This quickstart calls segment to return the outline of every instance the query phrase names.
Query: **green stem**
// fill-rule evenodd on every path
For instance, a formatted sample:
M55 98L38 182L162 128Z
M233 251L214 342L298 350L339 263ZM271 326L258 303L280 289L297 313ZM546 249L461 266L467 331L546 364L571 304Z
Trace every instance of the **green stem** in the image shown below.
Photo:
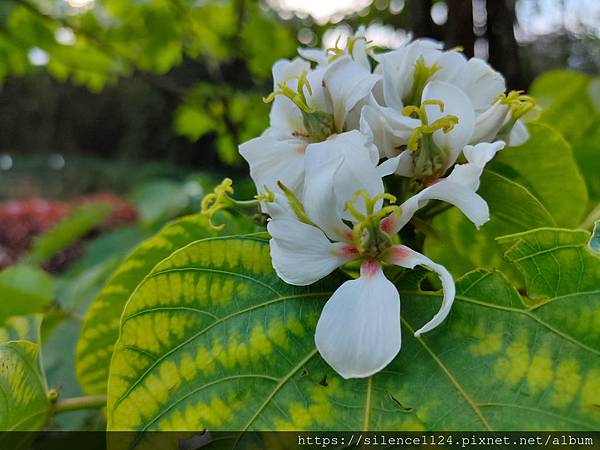
M96 396L86 396L69 398L57 401L54 406L54 413L59 414L64 412L88 409L95 409L105 407L107 402L107 397L102 395Z

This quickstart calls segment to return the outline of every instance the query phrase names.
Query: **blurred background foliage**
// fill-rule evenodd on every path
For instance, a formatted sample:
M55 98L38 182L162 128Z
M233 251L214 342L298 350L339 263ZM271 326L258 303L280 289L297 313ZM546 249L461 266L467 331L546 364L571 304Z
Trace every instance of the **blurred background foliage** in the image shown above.
M268 121L268 108L260 99L271 90L271 64L279 58L293 57L297 46L332 46L338 34L346 34L359 25L368 26L368 37L379 47L396 47L410 35L443 40L448 47L462 46L466 54L482 57L506 75L510 89L526 89L537 74L550 69L565 67L596 74L600 66L600 7L595 0L258 0L1 0L0 11L0 199L37 195L67 197L109 188L124 193L140 182L157 177L180 179L199 169L247 173L236 150L238 144L261 133Z

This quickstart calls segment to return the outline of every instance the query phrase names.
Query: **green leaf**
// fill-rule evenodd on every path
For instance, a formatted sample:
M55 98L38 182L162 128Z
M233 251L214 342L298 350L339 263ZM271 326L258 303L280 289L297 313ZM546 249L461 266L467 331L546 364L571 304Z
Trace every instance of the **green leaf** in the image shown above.
M45 234L35 239L26 260L34 264L40 264L46 261L51 257L84 236L103 221L111 211L110 204L103 202L94 202L81 205L77 208Z
M216 124L213 118L199 108L186 104L182 104L176 109L174 120L174 131L178 134L184 136L192 141L196 141L201 137L207 133L218 129L218 124Z
M530 89L531 94L537 97L538 101L543 108L543 112L539 120L550 125L562 133L573 146L573 151L580 169L586 181L590 197L593 202L589 209L593 209L600 200L600 157L600 106L598 93L600 84L600 77L593 78L586 74L568 71L552 71L544 74L535 80Z
M112 349L119 335L119 319L129 296L156 264L176 250L196 240L217 234L208 228L206 219L199 215L192 215L174 221L166 226L155 236L142 243L126 258L95 299L86 314L77 348L77 375L83 390L89 394L105 394ZM216 223L225 223L224 232L234 233L246 226L235 222L223 214L215 218Z
M189 199L183 184L173 181L165 179L150 181L136 188L132 195L142 220L147 225L157 224L162 221L169 220L184 210L188 205Z
M542 112L539 121L550 125L556 129L570 142L577 140L587 132L592 126L596 125L600 119L600 109L594 103L592 96L596 85L591 83L593 79L588 75L571 71L559 70L544 73L533 82L529 91L531 95L535 97L542 108Z
M444 266L457 276L475 268L502 269L508 274L513 270L504 261L502 248L494 239L498 236L556 224L553 218L540 201L522 186L488 169L481 177L481 185L478 192L488 203L490 211L490 221L477 230L473 224L458 209L454 208L435 217L432 225L437 234L426 236L424 252L431 258Z
M582 174L585 178L591 201L597 206L600 202L600 176L597 175L600 174L600 116L594 127L577 141L573 145L574 154Z
M41 375L38 362L39 354L39 345L25 341L11 341L0 344L0 390L3 400L0 404L0 431L34 431L40 429L44 424L48 415L50 407L46 392L45 384ZM0 445L4 448L14 448L6 446L9 442L13 443L19 437L6 433L0 433Z
M578 285L565 280L559 294L565 298L528 308L501 272L474 271L458 281L456 303L446 323L419 339L412 333L435 313L441 300L440 292L422 291L412 275L401 280L403 347L398 357L380 373L368 379L342 380L320 358L314 346L314 328L324 302L342 281L333 277L309 287L290 287L276 277L271 267L268 242L255 236L208 238L191 244L163 260L137 288L128 301L121 322L121 331L112 361L108 394L108 430L139 430L133 444L143 445L147 430L337 430L531 430L548 429L595 430L600 423L600 353L597 328L585 341L573 322L565 322L559 327L548 324L546 318L569 314L571 307L586 306L598 316L600 297L596 294L579 295ZM571 253L557 256L566 271L573 270ZM577 254L585 244L579 244L566 251Z
M50 275L38 268L25 265L11 266L0 272L0 299L2 303L0 310L0 326L11 316L20 316L40 312L53 301L54 293L54 282Z
M500 152L492 164L491 169L527 187L531 193L538 198L554 219L557 225L567 227L575 227L579 225L587 209L588 197L586 186L575 161L569 144L554 130L544 125L538 124L529 124L530 136L528 141L521 146L508 148Z

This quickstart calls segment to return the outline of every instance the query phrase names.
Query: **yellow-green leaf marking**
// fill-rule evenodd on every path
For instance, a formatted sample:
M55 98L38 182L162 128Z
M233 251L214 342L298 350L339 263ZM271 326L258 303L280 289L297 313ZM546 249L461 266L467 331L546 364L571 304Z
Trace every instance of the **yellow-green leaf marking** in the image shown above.
M167 225L155 236L142 243L127 257L95 299L87 312L78 343L76 367L77 376L84 392L91 395L105 395L108 376L108 369L113 348L119 334L119 319L129 295L158 262L176 250L195 240L217 234L208 228L206 219L198 215L192 215L175 221ZM219 215L218 222L226 224L225 232L237 232L240 226L227 215Z

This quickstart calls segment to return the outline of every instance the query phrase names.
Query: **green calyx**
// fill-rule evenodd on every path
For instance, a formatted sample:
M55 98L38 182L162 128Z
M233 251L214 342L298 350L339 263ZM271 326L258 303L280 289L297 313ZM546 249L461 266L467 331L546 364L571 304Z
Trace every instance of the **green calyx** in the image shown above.
M423 180L435 179L441 175L446 166L448 157L446 149L442 149L435 145L432 135L435 131L442 130L444 134L452 130L459 120L457 116L453 115L447 115L440 118L430 124L425 109L425 105L437 105L442 113L444 110L444 102L437 100L426 100L419 107L413 106L408 106L403 109L403 114L407 116L414 116L421 120L422 125L415 129L409 139L406 147L413 152L414 169L416 178Z
M291 78L278 83L278 89L262 100L266 103L272 102L278 95L282 95L290 99L300 110L302 114L305 132L295 132L294 135L305 139L309 142L321 142L336 132L335 122L332 114L309 107L305 91L311 96L314 94L307 78L307 73L305 70L298 78ZM295 91L286 84L290 79L297 79L297 87Z
M310 142L321 142L325 140L330 136L336 133L335 121L333 115L322 111L315 111L308 113L302 110L303 123L307 133L306 139Z
M439 69L438 65L426 66L424 57L420 56L417 60L414 67L413 80L411 93L407 97L403 99L403 103L407 105L420 105L421 103L422 94L426 84L432 75L436 73Z
M371 198L366 192L361 190L355 193L351 201L346 202L345 208L356 220L352 233L353 243L361 256L371 258L378 258L389 248L393 245L393 237L382 230L380 226L382 219L392 214L400 214L401 210L399 206L392 205L396 202L396 197L387 193L383 193ZM357 209L355 205L359 198L363 198L365 205L365 214ZM375 207L378 202L386 200L391 204L382 208L375 212Z

